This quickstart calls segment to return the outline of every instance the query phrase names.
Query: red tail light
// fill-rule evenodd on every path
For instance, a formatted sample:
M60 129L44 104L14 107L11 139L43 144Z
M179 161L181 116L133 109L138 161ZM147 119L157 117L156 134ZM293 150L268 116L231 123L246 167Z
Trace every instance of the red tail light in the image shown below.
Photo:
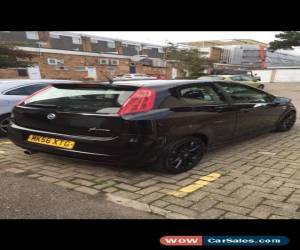
M128 114L145 112L149 111L153 108L156 96L156 94L154 90L147 88L142 88L144 87L140 88L131 95L123 105L120 109L118 113L121 115L125 115Z
M32 98L32 97L45 91L52 87L51 85L48 86L39 90L31 95L26 97L19 101L16 105L17 106L25 102L26 101L27 101Z

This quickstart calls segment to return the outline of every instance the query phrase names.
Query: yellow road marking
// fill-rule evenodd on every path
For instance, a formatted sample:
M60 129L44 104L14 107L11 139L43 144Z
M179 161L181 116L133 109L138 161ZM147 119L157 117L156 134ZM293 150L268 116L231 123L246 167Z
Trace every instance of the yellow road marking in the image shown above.
M8 141L4 141L6 142L0 142L0 146L2 144L12 144L12 142Z
M212 177L216 179L220 177L222 175L216 172L215 172L213 173L212 173L208 175L206 175Z
M190 184L192 185L189 185L185 187L180 189L181 193L182 192L190 193L195 191L201 187L203 187L203 186L195 184Z
M209 182L207 181L201 180L199 180L194 183L194 184L198 185L203 186L207 185Z
M211 182L216 180L221 177L221 174L215 172L208 175L202 177L198 180L191 184L182 188L177 191L171 192L170 194L174 196L181 197L185 196L184 193L187 195L187 194L195 191L207 185Z
M172 195L178 197L183 197L187 195L188 195L188 193L179 191L173 191L167 194Z

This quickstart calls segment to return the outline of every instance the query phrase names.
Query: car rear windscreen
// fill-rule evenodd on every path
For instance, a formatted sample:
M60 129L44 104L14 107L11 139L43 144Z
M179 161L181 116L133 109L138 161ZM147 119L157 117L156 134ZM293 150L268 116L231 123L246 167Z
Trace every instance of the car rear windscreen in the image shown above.
M105 114L114 114L118 112L120 108L135 90L134 88L130 87L118 87L85 86L81 85L55 85L45 89L34 95L28 99L24 100L24 105L29 106L47 108L54 108L61 111L72 112L81 112Z

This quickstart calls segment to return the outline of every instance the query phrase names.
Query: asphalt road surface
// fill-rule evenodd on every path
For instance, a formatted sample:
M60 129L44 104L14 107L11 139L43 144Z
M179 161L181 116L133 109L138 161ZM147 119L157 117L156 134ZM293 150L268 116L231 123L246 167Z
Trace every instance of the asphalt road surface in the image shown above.
M13 175L6 173L2 173L0 176L0 219L159 219L163 217L122 206L106 200L105 196L90 197L90 196L73 191L48 183L30 179L20 176Z

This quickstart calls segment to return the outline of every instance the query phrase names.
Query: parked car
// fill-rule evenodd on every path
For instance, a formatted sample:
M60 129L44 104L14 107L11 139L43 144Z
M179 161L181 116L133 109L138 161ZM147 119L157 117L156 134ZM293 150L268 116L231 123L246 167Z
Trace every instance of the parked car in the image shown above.
M210 79L213 80L221 80L234 81L242 83L256 88L263 89L264 89L264 83L263 85L260 81L260 78L256 76L246 75L209 75L211 76L206 76L200 77L197 79L206 80Z
M154 80L158 78L156 77L155 77L144 74L136 73L138 74L130 74L120 75L113 78L113 80L119 81L120 80L124 81L125 80Z
M17 79L0 79L0 135L6 135L7 131L7 127L9 123L10 119L10 114L14 106L21 100L28 96L52 83L70 83L75 81L64 80L60 80L46 79L39 80Z
M221 81L181 80L156 80L154 81L121 81L108 84L54 84L50 87L28 98L14 108L12 115L12 120L8 130L9 138L17 145L25 149L26 153L44 152L79 158L99 160L108 163L121 164L149 164L170 173L179 173L190 169L199 163L203 155L209 148L217 146L245 136L274 130L279 131L286 131L292 128L296 119L296 110L290 99L282 97L277 97L258 89L240 83Z

